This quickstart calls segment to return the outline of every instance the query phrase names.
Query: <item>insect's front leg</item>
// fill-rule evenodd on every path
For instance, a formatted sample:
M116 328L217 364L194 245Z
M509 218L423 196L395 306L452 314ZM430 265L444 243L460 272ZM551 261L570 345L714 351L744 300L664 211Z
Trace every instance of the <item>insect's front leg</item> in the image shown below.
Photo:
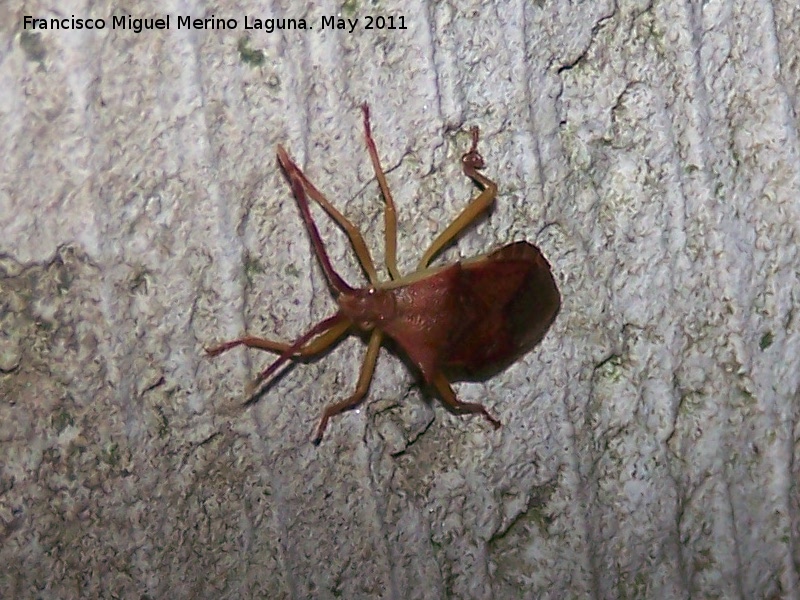
M479 185L483 190L478 196L473 199L456 219L437 237L423 256L418 266L418 270L425 269L436 254L455 239L458 235L492 204L497 194L497 184L477 171L484 167L484 160L477 148L479 137L479 130L476 126L471 129L473 141L470 150L462 156L462 167L465 175L469 177Z
M383 336L382 332L375 328L371 335L355 391L351 396L344 400L326 407L318 425L313 442L317 446L321 441L330 418L338 414L356 407L363 399L368 391L373 374Z
M489 421L496 430L501 427L500 421L490 415L486 408L483 405L475 403L468 403L459 401L449 382L442 372L434 376L432 383L439 393L443 401L453 412L461 414L467 413L474 414L479 414Z
M301 181L310 198L319 204L337 223L346 233L361 265L373 285L377 284L378 276L370 253L360 232L343 214L338 211L297 166L287 155L286 165Z
M384 216L385 234L385 262L391 278L395 280L402 278L397 263L396 250L397 244L396 237L397 225L396 212L393 200L377 151L376 145L371 134L370 115L368 104L364 102L361 107L362 109L366 143L375 174L385 202Z

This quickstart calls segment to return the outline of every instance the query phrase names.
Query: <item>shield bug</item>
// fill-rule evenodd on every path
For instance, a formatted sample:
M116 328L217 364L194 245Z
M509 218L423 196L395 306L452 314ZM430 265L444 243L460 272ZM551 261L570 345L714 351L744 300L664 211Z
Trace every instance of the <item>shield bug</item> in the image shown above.
M362 109L367 150L385 203L384 212L385 261L390 280L380 282L373 260L360 232L315 187L279 144L276 157L288 180L321 267L338 304L338 312L316 324L290 344L249 335L206 349L211 357L241 345L276 353L280 356L259 374L251 389L268 379L289 360L311 357L322 353L348 332L362 333L369 340L355 391L345 399L325 407L312 441L319 444L331 417L357 406L366 396L383 339L390 338L419 371L425 384L433 388L451 412L480 414L496 428L501 424L481 404L460 402L450 384L451 376L484 377L503 368L542 339L560 309L560 295L548 262L537 247L525 241L517 241L489 253L449 265L430 267L430 261L493 203L497 193L497 185L479 172L485 164L478 150L479 128L472 128L472 146L461 158L463 172L482 190L427 249L414 272L404 276L398 268L396 254L396 211L371 131L368 105L364 103ZM310 211L308 198L319 204L345 232L370 283L366 288L355 288L347 284L333 268Z

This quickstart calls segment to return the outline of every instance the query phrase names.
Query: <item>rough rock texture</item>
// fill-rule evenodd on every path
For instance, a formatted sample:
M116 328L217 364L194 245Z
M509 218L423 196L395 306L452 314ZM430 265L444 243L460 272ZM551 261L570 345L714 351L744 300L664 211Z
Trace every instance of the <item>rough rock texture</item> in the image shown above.
M630 2L295 3L11 2L0 5L0 452L0 597L7 598L798 598L800 355L798 257L800 210L800 9L795 1ZM271 357L239 349L211 361L202 347L245 331L289 340L332 311L334 306L273 151L282 142L330 199L361 227L378 263L383 258L381 202L363 143L358 103L372 104L375 134L399 210L399 263L406 272L475 191L458 167L471 125L480 125L487 173L501 184L497 206L441 258L474 255L518 238L536 242L552 263L564 297L563 310L541 346L486 382L458 385L462 400L484 402L505 426L495 433L482 419L452 416L422 390L401 360L384 351L364 408L334 419L320 448L308 443L322 406L352 391L364 348L354 337L320 360L292 368L250 409L241 409L247 383ZM344 235L315 209L334 264L349 282L363 281ZM106 18L103 31L23 31L25 15ZM244 31L244 16L306 18L311 31ZM112 30L111 16L157 17L171 14L169 31ZM237 18L237 30L178 30L177 15ZM403 16L406 29L365 30L367 15ZM319 31L323 14L360 19L355 30Z

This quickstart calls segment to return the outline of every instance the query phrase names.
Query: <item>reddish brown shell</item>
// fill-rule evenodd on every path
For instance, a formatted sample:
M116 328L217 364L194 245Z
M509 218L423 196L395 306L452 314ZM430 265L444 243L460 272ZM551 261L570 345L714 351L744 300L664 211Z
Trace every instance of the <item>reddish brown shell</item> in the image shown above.
M557 315L560 307L560 296L548 262L537 248L528 242L520 241L506 246L482 258L452 265L419 280L391 290L395 299L396 309L394 319L380 324L381 329L399 345L419 368L428 383L439 370L464 374L471 377L487 375L502 368L540 341Z

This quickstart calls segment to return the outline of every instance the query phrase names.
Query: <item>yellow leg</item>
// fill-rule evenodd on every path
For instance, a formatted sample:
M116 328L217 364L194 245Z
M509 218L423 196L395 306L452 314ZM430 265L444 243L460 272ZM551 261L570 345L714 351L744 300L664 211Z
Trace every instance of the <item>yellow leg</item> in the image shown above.
M385 228L385 260L391 279L396 280L401 278L397 263L397 225L396 212L392 196L387 183L384 171L381 166L375 143L372 137L368 105L365 101L362 106L366 143L375 174L385 202L384 218Z
M434 376L432 383L439 393L444 403L454 412L460 414L468 413L475 414L480 414L492 424L496 430L501 426L500 422L489 414L485 407L480 404L474 403L467 403L459 401L449 382L445 376L440 372Z
M381 331L374 329L371 335L355 391L351 396L344 400L326 407L318 425L313 442L316 446L320 443L330 418L338 414L355 407L362 401L368 390L373 374L383 336Z
M282 147L279 146L279 151L285 155L293 171L300 179L309 196L323 208L337 223L345 232L348 237L360 263L367 275L371 284L375 285L379 282L372 258L361 233L343 214L339 212L311 182L293 161L289 159Z
M479 131L477 127L472 127L472 134L473 140L471 148L462 158L462 166L464 173L479 185L483 190L477 197L473 199L456 219L437 237L423 256L418 266L418 271L427 268L431 260L439 251L450 243L472 222L491 205L497 194L497 185L492 181L481 174L476 170L484 167L484 161L477 149Z
M216 356L232 348L242 345L250 348L254 348L281 354L289 350L291 344L253 336L244 336L244 337L229 341L206 349L208 356ZM326 349L342 336L350 326L350 322L342 322L301 347L293 356L298 357L308 357L318 354Z

